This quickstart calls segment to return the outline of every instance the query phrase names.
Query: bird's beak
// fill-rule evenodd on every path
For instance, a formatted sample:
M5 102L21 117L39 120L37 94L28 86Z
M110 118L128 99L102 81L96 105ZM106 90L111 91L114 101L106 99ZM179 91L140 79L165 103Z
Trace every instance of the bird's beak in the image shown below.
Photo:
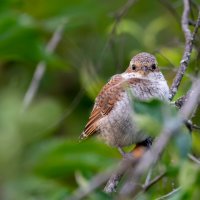
M145 72L147 72L149 70L147 66L142 66L142 70Z

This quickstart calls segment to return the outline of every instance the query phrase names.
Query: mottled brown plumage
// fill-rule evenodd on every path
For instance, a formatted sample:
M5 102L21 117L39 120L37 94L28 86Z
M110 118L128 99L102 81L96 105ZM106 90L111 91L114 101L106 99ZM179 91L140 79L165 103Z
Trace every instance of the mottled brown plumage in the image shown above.
M113 76L109 82L104 86L95 100L95 103L87 124L86 125L84 130L80 137L82 140L96 133L108 143L109 145L114 146L121 147L140 142L146 139L147 137L145 134L141 133L134 121L134 112L132 109L131 101L129 93L131 92L133 96L142 100L147 100L151 98L158 98L163 100L167 100L169 95L169 89L165 80L162 74L157 66L157 62L154 56L150 54L146 53L140 53L132 58L129 65L127 69L124 73Z

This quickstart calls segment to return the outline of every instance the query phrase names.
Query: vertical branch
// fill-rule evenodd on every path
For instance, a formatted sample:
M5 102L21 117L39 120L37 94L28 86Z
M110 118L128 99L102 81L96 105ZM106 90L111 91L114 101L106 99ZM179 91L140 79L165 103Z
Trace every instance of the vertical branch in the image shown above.
M25 94L23 101L23 103L24 109L28 108L28 107L32 101L37 92L39 85L44 74L46 70L46 62L44 61L40 61L36 67L36 69L33 76L32 80L26 93ZM55 49L60 41L61 40L64 29L64 26L66 22L60 24L53 34L53 35L48 44L47 43L46 51L50 53L52 53Z
M181 21L183 31L185 36L185 47L183 56L181 61L180 66L176 75L176 76L173 81L172 85L170 89L170 100L172 100L175 95L176 94L181 81L188 66L190 59L191 53L193 48L193 44L195 39L196 34L197 34L200 22L200 10L199 13L196 25L195 26L194 31L192 34L191 32L188 25L189 24L189 20L190 6L189 0L184 0L184 9L182 17L182 23Z

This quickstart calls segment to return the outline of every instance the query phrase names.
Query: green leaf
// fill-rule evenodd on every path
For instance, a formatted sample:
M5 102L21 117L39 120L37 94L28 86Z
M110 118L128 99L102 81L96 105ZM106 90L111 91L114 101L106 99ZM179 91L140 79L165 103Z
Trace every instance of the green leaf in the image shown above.
M108 147L104 144L91 140L80 143L72 141L68 141L56 140L58 141L47 142L37 147L37 151L33 150L34 154L35 154L29 162L34 168L37 173L43 176L61 178L65 177L69 177L77 171L77 170L85 173L88 172L97 171L101 169L106 169L111 167L115 163L116 165L116 151Z
M180 128L176 134L175 138L176 148L178 148L179 153L181 158L182 158L186 159L188 154L191 150L192 144L192 138L189 132L185 130L187 129L184 127L185 128Z
M157 99L153 99L145 101L142 101L134 98L133 101L133 107L134 111L133 116L134 120L138 126L140 130L141 130L152 135L153 136L157 135L162 129L164 125L171 126L171 124L175 123L175 120L177 120L177 111L174 106L172 106L168 103Z
M45 50L41 44L38 33L37 32L34 26L34 22L31 17L25 14L19 15L17 15L11 12L7 12L9 13L3 13L0 15L1 19L0 24L0 58L4 60L12 60L33 61L38 61L45 58Z
M187 161L186 161L182 163L179 175L179 183L181 187L185 190L192 188L192 187L194 184L196 180L199 169L197 165L194 164Z

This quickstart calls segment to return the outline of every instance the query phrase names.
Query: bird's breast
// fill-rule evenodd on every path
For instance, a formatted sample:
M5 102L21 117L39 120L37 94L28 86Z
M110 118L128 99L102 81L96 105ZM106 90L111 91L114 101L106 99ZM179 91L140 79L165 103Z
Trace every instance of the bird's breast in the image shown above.
M112 110L103 118L99 121L101 136L109 145L114 146L126 146L143 141L147 136L140 132L141 131L137 128L137 124L134 121L134 112L132 106L134 102L134 98L130 98L132 96L142 100L147 100L153 98L157 98L163 100L167 100L169 93L169 89L166 82L150 82L148 81L142 82L135 84L131 84L120 94L121 98L116 102Z

